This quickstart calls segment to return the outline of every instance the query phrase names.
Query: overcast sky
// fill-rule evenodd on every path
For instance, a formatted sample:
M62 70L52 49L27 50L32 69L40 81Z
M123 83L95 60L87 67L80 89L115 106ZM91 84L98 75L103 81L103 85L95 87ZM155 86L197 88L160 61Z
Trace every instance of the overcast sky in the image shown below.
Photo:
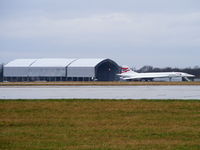
M193 67L200 64L200 0L0 0L0 62L6 63L11 60L18 58L110 58L122 65L127 65L138 68L144 65L152 65L156 67Z

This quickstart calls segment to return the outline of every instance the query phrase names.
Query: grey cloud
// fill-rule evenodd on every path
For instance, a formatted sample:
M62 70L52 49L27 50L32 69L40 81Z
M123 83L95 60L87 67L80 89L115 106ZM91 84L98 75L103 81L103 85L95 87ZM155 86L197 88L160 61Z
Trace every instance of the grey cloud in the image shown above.
M89 0L19 0L2 0L0 3L0 61L7 61L15 58L52 57L109 57L115 59L121 64L126 64L132 66L139 66L147 64L151 65L168 66L191 66L199 65L197 59L200 54L199 50L200 46L200 13L199 9L200 5L200 0L108 0L103 0L99 1Z

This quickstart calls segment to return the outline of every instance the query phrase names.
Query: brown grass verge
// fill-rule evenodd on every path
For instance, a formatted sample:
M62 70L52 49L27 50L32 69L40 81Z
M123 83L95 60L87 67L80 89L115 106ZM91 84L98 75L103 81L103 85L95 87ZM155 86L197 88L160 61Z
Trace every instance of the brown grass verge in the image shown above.
M200 82L71 82L67 81L65 82L4 82L0 83L0 86L136 86L153 85L200 85Z

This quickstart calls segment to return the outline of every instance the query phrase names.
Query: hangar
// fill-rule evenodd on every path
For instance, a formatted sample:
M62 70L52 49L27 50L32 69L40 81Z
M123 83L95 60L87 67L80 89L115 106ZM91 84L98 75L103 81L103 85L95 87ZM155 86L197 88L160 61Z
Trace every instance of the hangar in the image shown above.
M44 58L40 59L17 59L10 62L4 66L3 77L4 75L4 81L59 81L112 81L118 80L118 77L115 75L120 72L120 68L117 63L110 59L99 59L101 58L93 59L95 58L87 59L75 59L55 58Z

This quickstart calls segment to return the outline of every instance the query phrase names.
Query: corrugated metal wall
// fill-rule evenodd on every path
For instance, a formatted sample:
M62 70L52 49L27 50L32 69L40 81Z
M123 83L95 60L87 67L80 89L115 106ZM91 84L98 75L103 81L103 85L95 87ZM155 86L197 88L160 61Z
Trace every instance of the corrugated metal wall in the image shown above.
M48 58L46 59L39 59L32 64L31 65L29 69L29 76L32 77L66 77L67 73L66 71L66 67L76 59L67 59L59 58L61 59L52 58Z
M29 59L18 59L20 60L15 60L5 65L4 70L4 76L7 77L66 77L66 67L75 59Z
M3 71L4 77L28 77L29 73L29 69L31 65L32 64L37 60L35 59L19 59L12 61L9 63L5 65L4 66L4 73Z
M67 76L70 77L95 77L95 67L67 67Z
M66 68L64 67L30 67L29 70L30 68L28 75L30 77L66 77Z
M4 73L3 71L4 77L28 77L29 71L29 67L4 67Z
M70 77L95 77L95 68L97 65L98 64L103 61L107 59L77 59L77 60L70 64L67 68L67 76Z

